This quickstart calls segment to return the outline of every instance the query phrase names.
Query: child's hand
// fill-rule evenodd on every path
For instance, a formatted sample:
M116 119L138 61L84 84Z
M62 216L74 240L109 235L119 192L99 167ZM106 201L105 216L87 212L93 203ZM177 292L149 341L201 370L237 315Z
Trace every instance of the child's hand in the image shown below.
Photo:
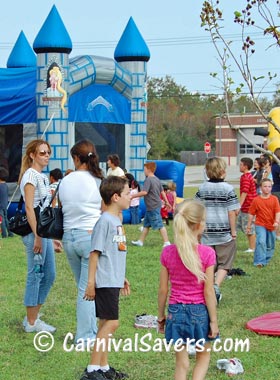
M128 280L126 278L124 281L124 286L120 291L120 293L122 296L126 296L130 295L130 284Z
M278 222L274 222L273 226L275 230L277 230L279 226L279 223Z
M88 301L93 301L95 298L95 286L93 285L89 285L89 283L85 291L85 293L83 299L87 300Z
M160 333L164 334L166 320L165 316L164 318L160 320L158 318L157 322L158 326L157 327L157 332Z
M210 330L208 336L210 338L215 338L219 335L219 331L217 322L210 322Z

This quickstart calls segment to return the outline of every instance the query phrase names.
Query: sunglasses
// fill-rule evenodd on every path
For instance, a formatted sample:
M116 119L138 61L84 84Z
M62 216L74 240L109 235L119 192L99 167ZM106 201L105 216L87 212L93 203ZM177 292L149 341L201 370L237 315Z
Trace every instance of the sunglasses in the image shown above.
M40 151L39 150L38 155L42 157L48 155L50 156L51 152L49 151Z

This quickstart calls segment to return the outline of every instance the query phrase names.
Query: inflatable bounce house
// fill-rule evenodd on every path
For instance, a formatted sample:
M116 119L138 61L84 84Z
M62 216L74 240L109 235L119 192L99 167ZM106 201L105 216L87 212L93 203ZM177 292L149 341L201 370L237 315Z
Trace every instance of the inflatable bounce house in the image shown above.
M143 165L147 156L146 132L147 114L146 102L147 63L150 58L150 52L133 19L130 18L114 52L114 59L91 55L79 56L69 59L72 48L71 39L55 6L54 5L34 41L32 50L23 32L21 32L7 61L7 68L0 68L0 167L4 167L9 173L7 182L11 184L17 182L23 150L29 140L42 137L48 141L52 148L52 154L47 172L57 167L64 172L73 166L69 151L72 145L83 137L94 141L99 155L101 164L106 165L107 155L111 153L118 153L121 159L121 166L134 175L140 182L144 180Z

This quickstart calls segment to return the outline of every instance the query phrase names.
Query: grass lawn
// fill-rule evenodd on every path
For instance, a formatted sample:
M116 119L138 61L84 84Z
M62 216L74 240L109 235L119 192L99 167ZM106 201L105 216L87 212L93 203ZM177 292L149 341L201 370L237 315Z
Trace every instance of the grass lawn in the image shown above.
M43 319L57 327L57 331L54 335L54 347L48 352L39 352L34 348L33 339L35 334L28 334L23 331L22 322L25 312L22 302L25 284L26 268L24 248L20 238L16 237L2 240L0 267L1 278L0 287L0 323L1 345L0 378L7 380L67 380L79 378L88 361L89 353L72 351L68 352L63 346L66 334L75 332L75 316L76 288L64 254L57 254L57 279L46 304L42 307ZM262 336L249 331L244 328L247 321L262 314L280 310L279 270L280 266L279 248L280 242L277 242L275 255L270 265L262 269L257 269L252 266L252 254L242 253L247 247L244 235L238 234L238 252L234 267L241 267L248 275L233 278L225 281L222 287L223 298L218 309L218 315L221 338L244 339L248 338L250 342L250 352L220 352L212 354L210 368L206 379L211 380L225 379L226 375L216 370L216 359L236 357L242 361L245 370L245 374L235 379L252 380L280 379L279 337ZM127 225L126 230L129 249L127 259L127 276L131 284L132 290L130 297L120 299L120 327L115 336L116 342L124 340L119 353L113 349L110 355L110 363L115 367L128 373L132 380L173 379L174 354L170 352L157 352L159 345L153 346L162 336L153 331L133 328L134 316L142 313L157 314L157 295L159 271L159 259L162 243L158 233L151 232L144 247L133 247L129 242L139 236L138 226ZM140 348L145 348L139 340L142 336L145 342L156 350L147 352L140 352ZM128 338L132 339L134 346L124 345ZM168 229L172 241L172 224ZM70 350L71 339L66 348ZM151 333L151 342L149 338L148 333ZM191 364L195 361L192 357ZM138 351L136 346L138 341Z

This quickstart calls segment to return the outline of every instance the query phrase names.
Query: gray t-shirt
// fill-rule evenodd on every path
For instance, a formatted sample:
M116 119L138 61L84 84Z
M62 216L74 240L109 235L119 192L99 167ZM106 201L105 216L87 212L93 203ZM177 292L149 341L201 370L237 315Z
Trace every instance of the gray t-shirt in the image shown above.
M161 202L160 195L163 190L162 184L161 183L159 179L155 176L149 176L145 179L142 190L147 192L147 194L144 198L144 200L147 210L149 211L153 210L157 208L161 208Z
M123 288L124 284L126 265L126 255L127 251L126 242L126 238L124 234L124 230L121 222L119 218L107 212L104 212L94 227L91 240L91 251L100 251L96 274L96 288L110 287L115 288Z

